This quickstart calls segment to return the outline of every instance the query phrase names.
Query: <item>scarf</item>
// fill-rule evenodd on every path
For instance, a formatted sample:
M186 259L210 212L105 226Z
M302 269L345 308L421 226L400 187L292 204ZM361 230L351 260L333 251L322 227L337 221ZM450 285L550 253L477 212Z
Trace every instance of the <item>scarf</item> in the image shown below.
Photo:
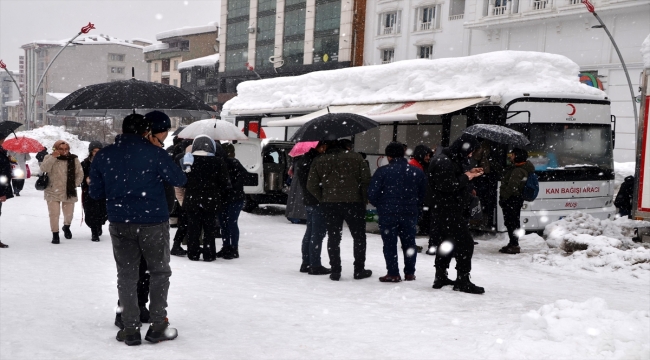
M71 154L68 155L61 155L56 159L63 161L67 161L67 165L66 188L66 195L68 199L77 196L75 180L76 174L75 164L75 160L78 156Z

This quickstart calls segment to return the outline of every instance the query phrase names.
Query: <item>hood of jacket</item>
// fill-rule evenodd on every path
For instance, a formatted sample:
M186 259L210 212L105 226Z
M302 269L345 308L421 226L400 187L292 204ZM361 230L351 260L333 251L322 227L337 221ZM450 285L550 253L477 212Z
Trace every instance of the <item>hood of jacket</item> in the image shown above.
M417 161L424 167L427 167L428 163L425 163L424 159L427 154L433 155L433 151L428 146L421 144L416 146L413 152L412 157Z
M467 159L470 153L477 149L480 145L477 139L474 135L464 133L450 145L448 149L451 156L455 161Z

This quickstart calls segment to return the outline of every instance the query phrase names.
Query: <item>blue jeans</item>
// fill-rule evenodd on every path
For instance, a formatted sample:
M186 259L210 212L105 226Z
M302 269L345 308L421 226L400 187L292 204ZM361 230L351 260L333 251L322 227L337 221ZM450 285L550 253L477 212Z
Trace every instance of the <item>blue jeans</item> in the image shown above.
M386 263L388 276L396 276L400 275L398 266L397 243L398 235L401 241L405 264L404 271L405 275L411 275L415 273L415 268L417 253L415 238L416 234L417 214L404 214L394 215L380 215L378 222L383 242L383 251Z
M244 200L228 203L221 206L219 217L221 229L223 245L229 245L235 248L238 248L239 237L238 218L243 207Z
M319 205L314 206L306 206L307 218L307 227L302 242L302 260L303 264L309 264L311 268L317 268L322 266L321 261L322 242L326 234L326 221L323 214L322 209Z

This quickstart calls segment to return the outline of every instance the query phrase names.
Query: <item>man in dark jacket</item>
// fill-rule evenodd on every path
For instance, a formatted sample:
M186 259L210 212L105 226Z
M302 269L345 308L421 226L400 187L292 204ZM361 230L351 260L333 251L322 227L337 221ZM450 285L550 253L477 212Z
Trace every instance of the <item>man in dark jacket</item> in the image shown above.
M520 213L524 201L522 195L528 176L536 171L534 165L529 161L527 161L528 153L522 149L514 148L508 155L510 165L505 171L501 180L499 205L501 206L503 212L504 222L508 232L509 239L509 243L498 251L502 253L513 254L521 253L518 240L519 235L515 233L520 227Z
M315 160L311 167L307 183L307 189L319 202L322 207L326 218L328 238L328 251L330 259L331 270L330 279L334 281L339 281L341 274L340 241L343 222L347 223L354 241L354 279L363 279L371 276L372 271L365 269L366 251L365 216L365 206L367 202L367 188L370 181L370 170L359 153L346 150L336 142L332 142L328 146L327 153Z
M397 242L398 234L401 241L405 267L404 270L405 280L410 281L415 280L415 266L417 253L415 239L419 206L422 202L426 193L427 181L425 174L418 168L408 164L404 156L404 148L402 143L392 142L384 150L390 164L378 168L372 177L368 192L368 197L371 204L377 208L379 218L378 223L384 245L383 250L388 274L378 279L382 282L400 282L401 278L398 267Z
M103 148L103 144L98 141L91 141L88 148L89 152L88 156L81 163L84 174L84 179L81 184L82 194L82 203L85 214L85 222L91 230L91 240L95 242L101 241L99 237L102 235L102 227L107 220L106 205L105 199L96 200L90 197L88 193L89 189L89 180L91 164L97 152Z
M632 205L632 201L634 189L634 183L635 179L634 176L627 176L624 180L620 187L614 202L614 204L619 210L618 214L622 217L631 215Z
M227 259L234 259L239 258L238 246L239 242L239 234L238 219L242 210L245 198L244 187L244 181L248 172L235 156L235 148L233 144L224 144L222 147L227 155L225 161L227 168L231 187L225 190L223 196L222 204L220 209L219 220L221 226L222 240L222 249L217 253L217 257Z
M432 214L437 220L442 239L448 239L437 246L435 264L436 272L433 288L439 289L446 285L454 285L453 290L478 294L484 293L484 289L473 284L470 280L471 263L474 247L474 242L468 228L470 198L467 187L470 180L482 174L480 167L464 172L463 166L472 153L478 146L478 142L475 136L464 133L447 148L443 149L432 158L428 172L429 185L432 191L431 205L432 209ZM456 283L447 278L447 269L453 256L456 260L457 278Z
M428 169L431 157L433 156L433 152L430 147L423 144L419 144L413 149L412 157L409 161L408 164L418 168L424 172ZM426 235L430 235L430 213L428 204L426 204L426 197L419 206L418 219L417 224L418 234ZM433 244L429 244L429 248L431 248Z
M126 117L123 123L122 134L117 136L114 144L108 146L97 154L91 165L89 195L95 199L106 199L110 233L112 241L118 276L118 293L123 310L122 317L125 328L119 331L116 338L128 345L137 345L141 343L137 285L139 274L140 257L145 256L150 274L150 319L152 323L147 332L145 339L152 342L174 339L177 335L176 330L168 327L166 306L171 272L169 247L169 214L165 197L163 182L167 182L175 186L183 186L186 181L185 175L172 161L168 154L161 148L153 146L147 139L151 129L151 121L138 114L133 114Z
M311 168L314 161L316 159L327 150L327 144L324 142L319 142L315 148L311 149L305 154L297 159L294 166L294 176L298 181L303 191L303 202L306 208L307 216L306 230L302 240L302 263L300 268L300 272L312 275L325 275L331 273L331 269L323 267L321 261L321 255L322 243L326 233L326 221L321 207L317 198L308 191L307 186L308 179Z
M4 143L5 137L1 137L0 140L0 216L1 214L2 205L6 200L14 197L11 182L12 173L10 160L9 160L7 152L3 147L2 149L2 144ZM0 248L8 248L8 246L0 241Z

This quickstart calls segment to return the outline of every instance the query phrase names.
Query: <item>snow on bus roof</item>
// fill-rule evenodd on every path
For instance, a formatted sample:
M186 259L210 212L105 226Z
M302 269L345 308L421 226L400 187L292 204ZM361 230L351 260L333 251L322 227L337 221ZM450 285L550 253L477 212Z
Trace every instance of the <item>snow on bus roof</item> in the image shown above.
M536 93L571 94L577 96L606 96L604 91L579 83L579 66L565 56L539 52L500 51L458 58L444 58L432 60L422 59L400 61L388 64L357 67L314 72L303 75L241 82L237 88L238 95L224 104L223 110L240 110L302 108L321 108L332 105L371 104L391 102L434 100L498 96L511 94Z
M650 33L646 38L642 44L641 51L643 58L645 68L650 68Z
M215 54L190 60L181 62L178 66L178 70L181 70L194 67L195 66L199 66L203 67L214 66L219 60L220 54Z

